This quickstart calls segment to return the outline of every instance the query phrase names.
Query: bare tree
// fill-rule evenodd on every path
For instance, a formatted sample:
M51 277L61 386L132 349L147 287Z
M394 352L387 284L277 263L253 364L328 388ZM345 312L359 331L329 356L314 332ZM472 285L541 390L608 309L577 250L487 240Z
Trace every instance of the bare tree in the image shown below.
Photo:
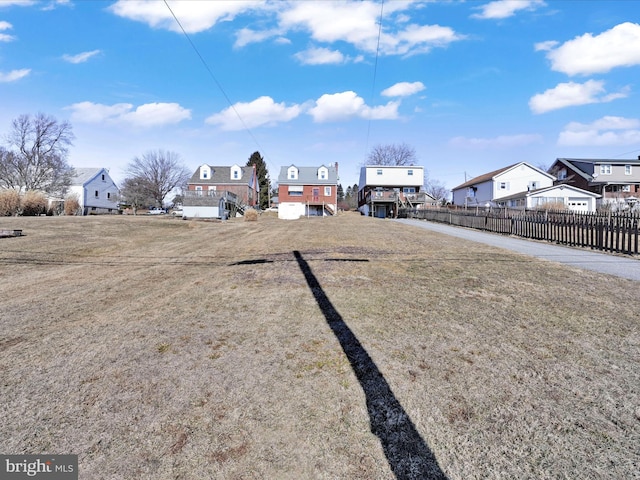
M149 184L145 178L133 177L124 180L120 188L120 195L124 203L130 205L135 216L139 207L147 207L151 204L156 202L155 198L151 197L150 192L151 189Z
M449 189L443 184L437 180L427 179L425 182L425 192L432 196L437 200L439 204L445 204L449 199Z
M137 187L143 189L147 197L151 197L158 207L162 207L165 197L173 190L184 185L190 177L191 173L181 161L180 157L177 153L169 151L158 150L156 151L148 151L140 157L136 157L128 166L126 171L129 176L125 182L129 180L137 182Z
M398 144L376 145L371 151L368 156L368 165L402 166L410 166L415 164L416 160L416 153L414 149L403 142L402 144Z
M70 123L57 121L54 117L40 113L33 117L29 115L22 115L13 120L10 132L5 139L8 149L0 148L0 186L21 191L39 190L60 195L64 194L70 183L73 172L73 168L67 164L68 146L72 145L74 137Z

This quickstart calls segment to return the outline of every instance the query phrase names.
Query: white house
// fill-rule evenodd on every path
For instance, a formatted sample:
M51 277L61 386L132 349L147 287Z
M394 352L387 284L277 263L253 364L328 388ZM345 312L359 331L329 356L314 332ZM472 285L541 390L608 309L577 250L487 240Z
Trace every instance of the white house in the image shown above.
M87 215L91 213L118 213L118 196L119 190L115 183L109 175L108 170L104 168L76 168L75 173L71 180L71 185L68 191L68 195L76 195L78 199L82 215Z
M460 206L489 206L496 205L501 198L510 196L515 194L552 186L555 179L554 176L525 162L521 162L516 164L476 177L452 189L453 197L453 204Z
M557 209L563 210L563 209L581 212L595 212L597 200L601 197L601 195L574 187L569 185L554 185L549 187L517 193L511 196L503 197L498 200L498 205L511 208L534 209L544 207L545 204L554 206Z
M420 208L426 205L436 205L436 200L430 195L425 193L423 189L424 181L424 167L415 165L405 166L368 165L361 167L358 191L358 210L364 215L384 218L388 216L396 216L399 208Z

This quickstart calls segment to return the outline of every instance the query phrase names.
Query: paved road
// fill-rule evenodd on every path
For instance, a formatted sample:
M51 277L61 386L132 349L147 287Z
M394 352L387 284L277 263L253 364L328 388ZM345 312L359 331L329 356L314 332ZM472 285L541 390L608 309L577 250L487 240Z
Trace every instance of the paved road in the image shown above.
M452 226L439 223L413 219L397 219L398 222L453 236L467 240L478 242L506 249L547 260L565 264L584 269L612 275L633 280L640 281L640 260L635 258L603 253L546 243L526 240L503 235L490 233L468 228Z

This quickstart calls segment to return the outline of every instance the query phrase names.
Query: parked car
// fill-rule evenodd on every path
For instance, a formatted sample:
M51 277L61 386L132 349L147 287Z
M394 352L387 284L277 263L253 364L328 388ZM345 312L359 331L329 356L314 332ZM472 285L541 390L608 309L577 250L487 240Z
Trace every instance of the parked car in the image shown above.
M167 212L163 209L159 208L153 208L148 211L148 214L153 215L159 215L164 214Z
M173 209L171 213L171 215L175 216L179 216L182 217L183 215L183 211L182 207L178 207L174 209Z

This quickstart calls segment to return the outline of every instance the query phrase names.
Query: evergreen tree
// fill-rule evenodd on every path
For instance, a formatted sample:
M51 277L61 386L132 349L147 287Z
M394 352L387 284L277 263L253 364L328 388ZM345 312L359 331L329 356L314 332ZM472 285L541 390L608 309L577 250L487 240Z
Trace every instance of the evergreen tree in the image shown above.
M341 184L338 184L337 189L337 201L340 202L344 200L345 198L344 192L343 188Z
M260 190L258 205L261 209L265 209L269 207L269 198L270 180L266 164L263 158L257 150L250 157L246 165L247 166L255 165L258 182Z

